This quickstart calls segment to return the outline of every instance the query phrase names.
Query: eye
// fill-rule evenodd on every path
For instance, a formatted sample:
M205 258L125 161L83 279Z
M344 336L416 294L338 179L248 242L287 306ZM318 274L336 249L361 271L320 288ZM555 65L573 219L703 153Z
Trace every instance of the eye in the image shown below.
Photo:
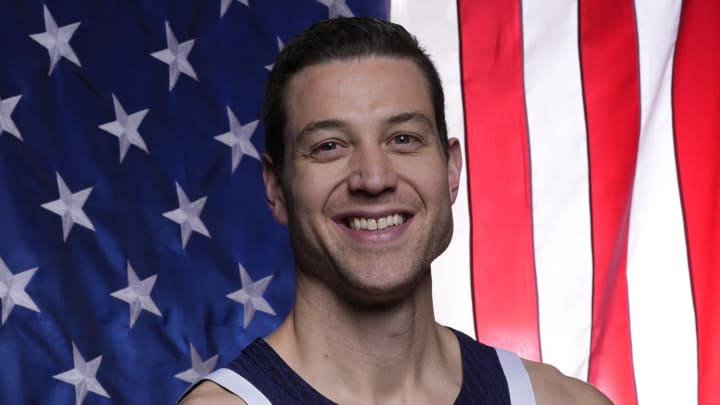
M394 150L398 152L410 152L415 151L420 148L423 144L422 138L416 135L407 133L397 133L392 136L389 141L389 147Z
M328 161L336 159L342 155L345 147L342 143L334 140L328 140L317 144L312 148L310 153L313 158L319 161Z
M328 141L321 144L317 146L316 150L318 151L327 152L335 150L339 147L337 143L332 141Z
M394 144L410 144L413 140L411 136L407 134L398 134L400 135L396 135L393 139Z

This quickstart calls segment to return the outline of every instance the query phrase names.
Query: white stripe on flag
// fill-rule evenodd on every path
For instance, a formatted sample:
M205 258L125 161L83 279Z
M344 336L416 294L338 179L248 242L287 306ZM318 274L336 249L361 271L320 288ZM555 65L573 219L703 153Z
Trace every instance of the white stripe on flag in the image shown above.
M464 127L459 65L459 51L456 3L442 0L424 0L420 6L416 1L404 0L392 0L391 19L402 25L417 37L420 43L430 55L438 70L443 83L446 106L445 110L449 136L459 138L464 152ZM453 238L447 250L433 264L433 290L434 308L437 320L443 324L457 329L471 336L475 336L470 277L470 240L466 169L465 165L460 180L459 194L453 208L454 226Z
M555 366L564 373L587 380L592 312L592 263L586 129L583 106L582 85L578 51L577 3L573 0L534 0L523 2L524 70L526 103L531 161L534 242L538 295L540 338L543 361Z
M673 137L671 94L673 55L681 4L679 0L635 1L638 30L641 95L641 132L629 230L628 262L627 271L633 357L639 404L688 404L697 402L697 354L692 295L689 278L686 245L677 178Z

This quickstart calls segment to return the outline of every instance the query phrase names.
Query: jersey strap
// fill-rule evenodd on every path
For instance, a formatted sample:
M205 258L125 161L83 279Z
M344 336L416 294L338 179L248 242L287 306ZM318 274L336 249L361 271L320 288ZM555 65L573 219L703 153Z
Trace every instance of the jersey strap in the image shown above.
M499 348L495 348L496 352L504 373L508 386L512 405L535 405L536 403L531 383L527 371L519 357L514 353Z
M226 368L221 368L209 374L202 379L193 384L180 399L178 402L188 393L194 389L200 382L208 380L212 381L240 398L249 405L272 405L268 398L251 383L242 376L231 370Z

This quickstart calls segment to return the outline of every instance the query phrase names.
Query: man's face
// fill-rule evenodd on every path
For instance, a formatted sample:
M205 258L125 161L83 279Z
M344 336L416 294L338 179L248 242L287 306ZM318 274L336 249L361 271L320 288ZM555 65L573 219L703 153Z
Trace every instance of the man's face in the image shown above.
M325 284L345 298L369 304L395 300L407 294L429 270L431 261L447 247L452 233L451 205L456 197L461 163L459 146L456 139L450 140L450 159L446 159L441 148L426 80L417 66L410 60L390 57L368 57L355 60L324 63L303 69L290 80L285 100L288 122L285 135L285 165L280 179L273 173L269 157L265 156L265 175L267 195L275 217L288 225L300 278L308 276Z

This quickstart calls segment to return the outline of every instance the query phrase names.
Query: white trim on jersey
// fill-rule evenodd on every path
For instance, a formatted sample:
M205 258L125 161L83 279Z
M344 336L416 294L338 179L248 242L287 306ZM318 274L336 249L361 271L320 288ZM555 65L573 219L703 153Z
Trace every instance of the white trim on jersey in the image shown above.
M514 353L502 349L496 348L496 352L508 385L510 396L511 404L516 405L535 405L535 399L528 373L519 357ZM249 405L271 405L269 399L262 394L255 386L246 379L232 370L225 368L221 368L211 373L201 380L192 385L181 398L181 399L191 391L202 381L208 380L212 381L242 399Z
M510 395L511 404L516 405L535 405L536 403L530 379L526 369L518 355L514 353L496 347L496 352L508 384Z
M207 375L207 376L193 384L180 398L179 402L200 383L207 380L214 382L243 400L248 405L272 405L268 398L246 379L232 370L225 368L221 368Z

